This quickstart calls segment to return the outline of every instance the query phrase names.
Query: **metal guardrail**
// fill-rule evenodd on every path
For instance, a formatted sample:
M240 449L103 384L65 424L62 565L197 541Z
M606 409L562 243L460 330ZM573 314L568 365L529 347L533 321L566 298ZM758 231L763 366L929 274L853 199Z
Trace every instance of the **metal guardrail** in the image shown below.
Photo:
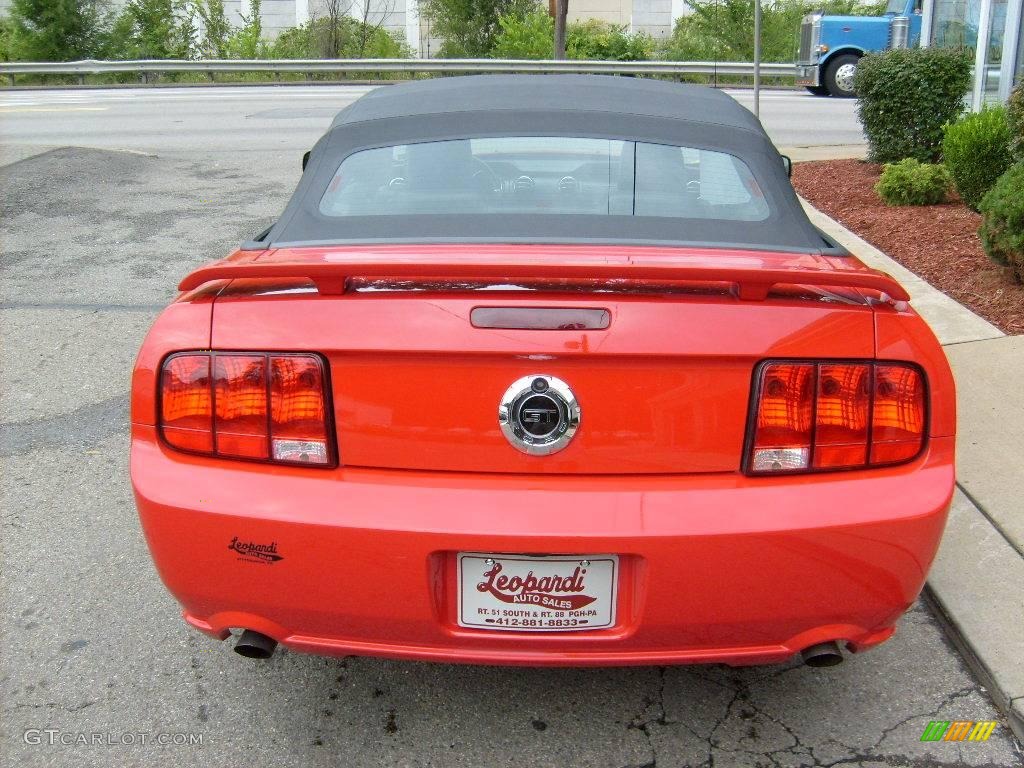
M754 64L746 62L609 61L556 60L460 59L344 59L310 60L274 59L262 60L233 60L159 60L48 62L0 62L0 75L8 75L13 86L15 76L21 74L63 74L78 75L81 81L88 74L135 72L143 75L174 72L221 73L257 72L310 74L317 73L349 74L354 73L567 73L639 75L679 75L690 74L754 76ZM760 68L761 76L791 76L795 73L793 64L761 63Z

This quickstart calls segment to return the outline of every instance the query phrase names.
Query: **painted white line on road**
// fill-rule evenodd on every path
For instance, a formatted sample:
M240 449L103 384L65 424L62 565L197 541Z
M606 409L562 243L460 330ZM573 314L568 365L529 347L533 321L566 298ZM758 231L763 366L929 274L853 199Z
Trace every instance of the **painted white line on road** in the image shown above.
M243 100L265 100L271 96L278 96L283 104L297 98L306 99L318 99L360 96L375 89L371 86L352 86L341 89L318 89L314 91L306 90L283 93L280 88L271 89L245 89L241 91L224 92L208 90L189 92L177 91L166 93L156 91L102 94L93 92L87 93L65 92L48 93L44 95L6 97L0 96L0 106L14 106L47 105L69 103L158 102L174 101Z
M35 113L44 112L48 113L57 112L105 111L109 111L109 107L64 106L55 106L51 107L37 106L12 106L0 105L0 114L23 113Z

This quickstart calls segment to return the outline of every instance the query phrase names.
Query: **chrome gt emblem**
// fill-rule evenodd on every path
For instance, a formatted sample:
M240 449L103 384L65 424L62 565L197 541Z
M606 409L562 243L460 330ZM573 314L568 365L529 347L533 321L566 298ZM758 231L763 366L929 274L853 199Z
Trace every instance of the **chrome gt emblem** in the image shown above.
M504 435L513 446L524 453L537 456L550 455L566 447L578 429L581 415L579 405L572 391L566 383L558 378L542 374L533 374L516 380L502 396L498 411L498 421Z

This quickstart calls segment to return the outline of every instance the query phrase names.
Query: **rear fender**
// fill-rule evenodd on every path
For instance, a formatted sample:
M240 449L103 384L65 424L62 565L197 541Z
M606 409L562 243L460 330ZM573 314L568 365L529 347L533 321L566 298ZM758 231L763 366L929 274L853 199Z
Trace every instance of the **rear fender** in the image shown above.
M136 360L131 382L131 420L133 424L156 425L156 402L157 380L162 359L171 352L188 349L209 349L211 339L213 302L216 296L228 281L215 281L195 290L183 294L160 314L147 334Z
M918 314L911 309L900 311L889 305L876 305L875 320L876 355L878 359L916 362L924 369L927 379L930 397L930 437L954 436L956 432L956 399L955 384L947 358L933 331Z

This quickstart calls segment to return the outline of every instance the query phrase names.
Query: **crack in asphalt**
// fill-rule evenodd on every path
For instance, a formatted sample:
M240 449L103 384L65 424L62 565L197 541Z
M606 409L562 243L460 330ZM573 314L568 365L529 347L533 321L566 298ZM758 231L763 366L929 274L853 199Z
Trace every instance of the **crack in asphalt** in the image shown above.
M645 697L643 710L627 724L627 729L639 730L643 734L651 754L651 760L644 764L623 766L623 768L657 768L657 750L652 740L649 726L654 723L665 725L665 712L664 697L666 670L664 666L657 667L659 678L659 684L657 697L654 701ZM657 704L659 713L657 717L644 719L644 716L653 704Z
M707 735L703 736L685 722L667 718L665 703L666 669L660 666L657 699L644 701L644 710L627 726L644 734L651 753L651 760L640 768L657 768L660 756L650 726L680 726L708 746L708 758L700 763L692 763L692 768L713 768L717 765L733 763L724 756L742 754L766 760L773 768L785 768L795 763L787 757L795 758L800 765L818 768L837 768L841 766L871 763L899 764L911 768L953 768L964 765L958 746L958 759L950 761L924 756L885 753L881 751L884 743L891 735L914 720L934 717L958 699L982 692L978 684L966 686L945 695L928 711L913 714L884 729L875 742L865 747L856 748L831 738L831 742L853 754L826 762L815 751L815 746L804 742L799 733L783 719L759 706L752 700L751 685L771 679L802 667L799 665L758 677L751 681L735 678L732 687L694 670L696 677L724 688L733 688L733 695ZM760 719L777 725L792 742L786 747L764 751L742 746L728 746L718 736L721 729L736 717L751 720ZM758 739L756 726L751 725L750 739ZM976 768L999 768L979 764ZM653 706L653 715L647 715Z

